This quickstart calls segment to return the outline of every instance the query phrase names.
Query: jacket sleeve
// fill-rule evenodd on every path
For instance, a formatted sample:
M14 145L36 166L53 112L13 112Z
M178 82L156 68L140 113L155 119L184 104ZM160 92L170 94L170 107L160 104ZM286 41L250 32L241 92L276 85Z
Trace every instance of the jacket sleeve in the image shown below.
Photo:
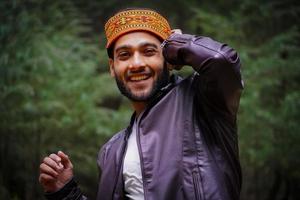
M100 187L101 177L102 171L104 164L106 149L106 145L104 145L104 147L103 145L98 153L97 160L97 164L99 173L98 180L98 185L97 196L97 200L100 199L101 199L100 189L102 188Z
M87 198L83 195L74 178L72 178L65 186L58 191L57 192L49 193L45 193L45 196L47 200L87 200Z
M207 37L195 36L187 34L172 34L164 43L163 52L165 59L170 63L174 65L187 65L192 66L195 71L197 72L194 79L197 95L201 96L201 101L205 101L205 103L210 110L210 112L215 112L222 113L229 117L233 122L235 121L238 108L240 95L243 88L243 84L240 72L240 66L241 66L239 57L235 50L234 50L227 45L215 41Z

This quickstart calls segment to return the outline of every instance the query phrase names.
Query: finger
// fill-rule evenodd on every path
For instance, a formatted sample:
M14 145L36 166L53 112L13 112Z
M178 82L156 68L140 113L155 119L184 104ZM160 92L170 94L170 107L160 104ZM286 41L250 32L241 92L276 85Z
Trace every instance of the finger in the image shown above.
M61 157L56 154L53 153L49 155L49 157L58 163L61 162Z
M172 35L173 33L182 34L182 30L180 29L175 29L171 30Z
M64 167L61 162L62 160L60 156L56 154L52 153L54 154L49 155L49 157L51 157L57 164L57 170L60 172L62 172L64 168Z
M56 177L59 175L58 172L51 167L44 163L43 162L40 166L40 174L46 174L51 176L55 178Z
M65 154L61 151L59 151L58 154L60 156L62 164L63 164L64 168L73 168L73 166L68 156L68 155Z
M49 157L45 157L43 161L43 163L44 163L52 168L57 171L59 168L59 166L57 162L51 158Z
M41 174L39 177L39 183L40 183L44 186L48 186L46 185L52 182L54 182L57 180L51 176L47 174Z

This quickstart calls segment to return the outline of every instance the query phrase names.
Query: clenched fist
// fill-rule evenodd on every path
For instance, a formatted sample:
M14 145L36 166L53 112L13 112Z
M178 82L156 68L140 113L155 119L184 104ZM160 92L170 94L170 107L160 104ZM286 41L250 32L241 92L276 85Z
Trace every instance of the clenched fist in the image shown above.
M40 166L40 172L39 181L43 187L46 193L47 192L53 192L57 191L63 187L68 181L70 181L73 176L73 166L68 156L61 151L60 151L56 154L52 154L44 158L43 161Z

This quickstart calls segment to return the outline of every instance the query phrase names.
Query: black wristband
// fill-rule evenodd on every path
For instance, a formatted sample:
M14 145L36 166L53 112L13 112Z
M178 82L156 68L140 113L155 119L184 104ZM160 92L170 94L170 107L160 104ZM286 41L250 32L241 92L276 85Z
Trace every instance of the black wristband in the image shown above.
M67 198L69 195L74 196L73 192L79 196L81 195L81 192L74 178L72 178L64 187L59 190L55 192L47 192L44 194L47 200L58 200L69 199Z

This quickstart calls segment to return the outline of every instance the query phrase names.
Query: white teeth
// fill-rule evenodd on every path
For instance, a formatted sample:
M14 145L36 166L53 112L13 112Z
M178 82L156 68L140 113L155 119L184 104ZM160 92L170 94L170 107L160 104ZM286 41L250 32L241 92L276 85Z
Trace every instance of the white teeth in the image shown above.
M148 77L145 75L142 75L138 76L134 76L129 79L132 81L138 81L146 79Z

